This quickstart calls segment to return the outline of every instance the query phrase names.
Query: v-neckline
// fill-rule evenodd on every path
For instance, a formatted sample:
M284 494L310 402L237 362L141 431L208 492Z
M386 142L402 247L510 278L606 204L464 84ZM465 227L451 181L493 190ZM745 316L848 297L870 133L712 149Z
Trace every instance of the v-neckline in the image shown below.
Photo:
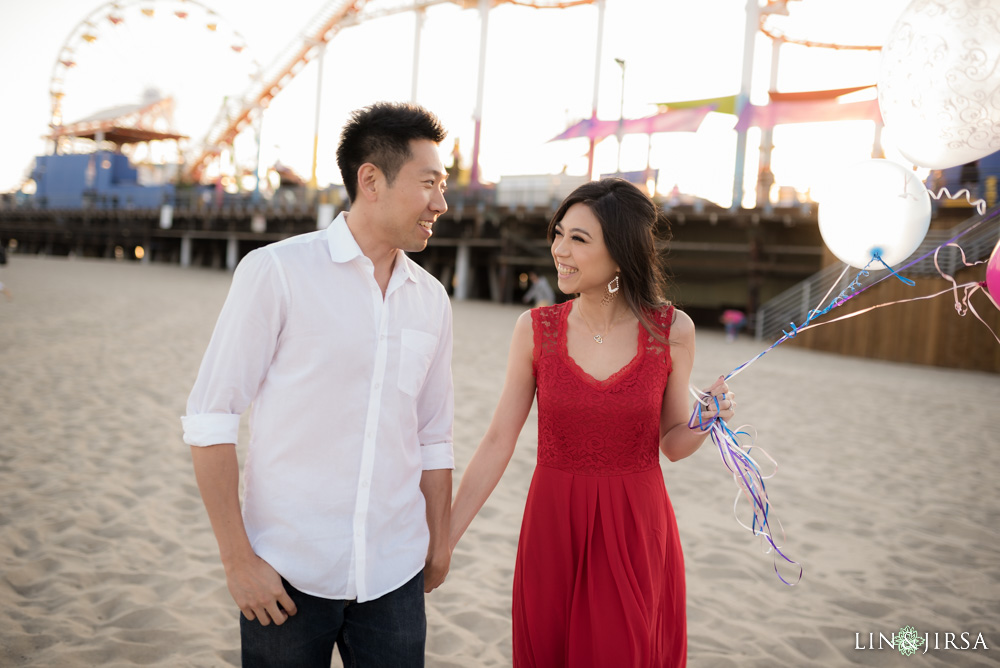
M603 380L599 380L583 369L569 353L568 348L568 318L576 299L566 302L562 315L558 347L561 356L569 368L575 372L582 380L599 389L605 389L612 386L616 383L636 366L642 357L645 349L642 343L642 327L639 323L636 341L636 352L632 359L622 367Z

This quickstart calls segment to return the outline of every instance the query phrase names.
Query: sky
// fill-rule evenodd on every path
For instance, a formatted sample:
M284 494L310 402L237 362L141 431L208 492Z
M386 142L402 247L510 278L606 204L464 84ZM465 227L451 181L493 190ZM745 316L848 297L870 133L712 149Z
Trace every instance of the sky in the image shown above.
M227 95L237 99L249 84L253 58L265 65L297 38L324 0L287 0L279 5L265 0L121 0L123 23L98 22L96 41L70 40L79 62L65 77L64 117L70 122L108 107L139 102L144 89L152 86L175 96L177 130L200 139ZM571 123L590 116L594 93L598 11L596 5L559 9L538 9L504 4L489 12L480 166L484 180L495 182L506 175L586 172L587 140L548 141ZM626 118L653 114L656 102L734 95L740 89L747 0L607 0L599 83L598 117L617 120L621 104ZM0 152L0 193L20 187L35 155L44 154L50 112L50 81L60 49L86 17L111 3L88 0L0 0L0 80L5 100L0 109L5 135ZM411 100L416 14L407 11L344 29L330 42L324 62L320 102L318 180L321 185L341 182L334 155L338 133L350 111L378 100ZM450 133L441 150L448 155L457 138L467 167L472 153L481 27L479 11L448 3L427 9L420 42L417 101L439 115ZM658 188L664 193L673 188L726 205L731 201L736 140L734 116L712 113L697 132L626 136L622 146L622 170L644 169L648 155L660 174ZM871 156L874 123L854 122L781 126L775 130L772 166L777 184L815 193L830 175ZM790 16L770 19L789 37L846 44L882 44L907 0L790 0ZM260 139L261 164L281 161L306 177L310 174L317 101L317 64L310 64L279 94L265 114ZM871 84L877 81L878 53L810 48L786 44L781 48L777 90L790 92ZM766 103L772 50L770 39L757 32L752 102ZM613 137L597 145L597 172L610 172L616 168L618 146ZM237 162L250 166L257 157L251 133L244 134L237 147ZM748 143L749 173L755 174L759 133L752 129ZM221 17L215 32L204 29L207 6ZM370 0L368 11L405 4L400 0ZM249 47L238 56L228 47L238 32ZM892 137L887 131L882 138L892 159ZM626 62L624 87L616 58ZM156 8L153 18L141 14L141 8ZM188 20L177 19L174 10L188 11Z

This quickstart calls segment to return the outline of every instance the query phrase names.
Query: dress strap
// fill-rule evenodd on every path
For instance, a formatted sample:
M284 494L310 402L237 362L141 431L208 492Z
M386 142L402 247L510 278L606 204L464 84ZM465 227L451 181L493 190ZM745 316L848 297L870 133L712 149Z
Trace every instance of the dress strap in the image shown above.
M533 370L537 369L537 364L543 357L557 354L561 326L563 321L562 312L571 302L566 302L561 304L535 308L531 310L533 333L533 352L532 356Z
M664 363L668 368L672 367L669 342L671 326L674 318L674 307L670 304L665 304L650 312L649 314L651 322L658 331L657 332L666 343L659 340L648 332L644 332L644 342L647 354L653 355Z
M668 303L661 306L654 312L655 319L660 327L663 335L669 341L670 331L674 316L674 306Z

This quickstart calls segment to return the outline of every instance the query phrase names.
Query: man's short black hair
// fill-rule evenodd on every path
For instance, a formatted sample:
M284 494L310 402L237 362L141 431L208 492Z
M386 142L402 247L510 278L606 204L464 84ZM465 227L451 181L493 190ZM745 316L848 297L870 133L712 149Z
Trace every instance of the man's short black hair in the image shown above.
M417 104L380 102L367 107L354 111L342 131L337 153L337 160L350 201L354 202L357 192L357 173L362 164L371 163L378 167L391 185L403 165L412 157L409 141L426 139L440 144L447 134L438 118L432 113Z

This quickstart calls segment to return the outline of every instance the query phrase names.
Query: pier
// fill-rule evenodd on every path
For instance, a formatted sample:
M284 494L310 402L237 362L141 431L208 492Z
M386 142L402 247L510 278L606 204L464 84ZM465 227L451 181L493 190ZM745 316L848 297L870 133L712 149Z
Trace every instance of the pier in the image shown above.
M249 195L218 198L181 192L159 207L97 206L67 209L45 208L7 196L0 202L0 243L18 254L114 258L129 261L166 263L232 270L244 255L262 245L317 229L323 216L327 223L343 206L336 192L302 188L283 188L271 201L256 201ZM673 206L663 202L671 226L669 237L661 230L661 245L672 280L671 297L701 319L714 322L717 311L734 306L752 314L760 303L820 269L824 247L818 229L815 205L731 210L700 202ZM427 249L411 257L441 281L455 299L478 299L504 303L517 303L526 288L524 274L532 269L555 279L546 234L547 225L559 202L554 200L544 205L514 205L498 203L494 189L454 189L448 193L449 210L438 221Z

